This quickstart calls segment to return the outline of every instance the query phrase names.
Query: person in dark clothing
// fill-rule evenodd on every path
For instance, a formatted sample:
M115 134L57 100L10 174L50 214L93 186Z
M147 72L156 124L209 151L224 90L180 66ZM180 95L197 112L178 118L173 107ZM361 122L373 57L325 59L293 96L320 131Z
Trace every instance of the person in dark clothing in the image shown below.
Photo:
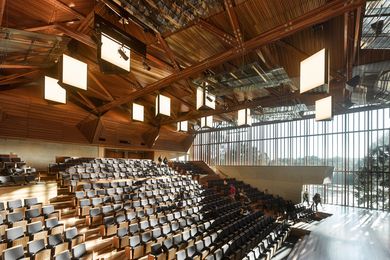
M158 160L159 165L161 165L162 161L161 155L160 157L159 155Z
M168 161L167 157L164 157L163 162L165 165L168 165Z
M318 211L318 204L321 204L322 207L321 198L319 193L316 193L313 197L313 201L312 205L313 211L315 206L315 210Z

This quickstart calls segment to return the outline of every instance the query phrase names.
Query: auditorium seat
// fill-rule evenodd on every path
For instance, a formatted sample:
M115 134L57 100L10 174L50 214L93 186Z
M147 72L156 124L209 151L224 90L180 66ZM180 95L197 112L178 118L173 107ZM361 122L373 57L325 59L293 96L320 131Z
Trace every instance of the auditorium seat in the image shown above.
M25 210L24 209L22 205L22 200L20 199L15 199L17 200L7 201L7 210L9 210L9 212L19 211L18 212Z
M91 259L92 256L88 253L86 249L86 244L84 243L82 243L77 245L73 247L72 248L72 259L75 260L84 260Z
M27 225L27 234L31 240L45 239L44 240L46 244L46 240L48 233L45 229L44 231L43 228L42 222L38 221L28 224Z
M64 226L61 222L60 224L57 217L53 217L45 220L45 230L47 230L50 235L59 234L63 233L64 229Z
M144 245L141 244L141 240L139 235L137 235L129 237L129 244L125 249L125 255L130 259L136 259L142 257L144 253Z
M50 258L51 256L51 250L46 248L45 244L45 239L37 239L39 240L35 240L28 242L27 246L27 250L28 254L32 260L45 260Z
M69 243L69 248L70 250L75 246L85 241L85 238L83 234L78 234L78 232L76 227L71 227L73 228L66 229L64 233L64 240Z
M24 231L22 227L15 227L7 229L6 228L6 233L5 238L6 236L6 241L8 242L8 246L14 246L21 245L24 247L26 246L29 239L27 239L29 238L24 236Z
M25 212L25 221L26 219L29 223L39 221L43 222L44 218L41 214L40 211L41 211L40 208L30 208L32 209L27 209Z
M71 254L68 250L64 250L66 251L63 251L60 253L56 255L54 255L54 260L71 260Z
M48 236L48 249L49 247L52 251L52 255L56 255L64 251L69 249L69 243L64 241L62 237L62 234L56 234Z
M8 249L4 250L3 255L3 260L15 260L30 259L26 257L25 258L23 247L22 245L19 245L12 247Z

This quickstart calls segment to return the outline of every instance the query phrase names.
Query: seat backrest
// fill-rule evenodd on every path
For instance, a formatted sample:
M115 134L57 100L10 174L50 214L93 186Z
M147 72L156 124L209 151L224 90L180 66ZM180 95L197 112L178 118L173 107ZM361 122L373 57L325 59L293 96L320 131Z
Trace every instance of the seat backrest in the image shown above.
M164 247L168 249L170 249L173 245L172 237L168 237L170 238L165 239L163 242Z
M70 228L65 231L65 239L69 240L72 239L77 236L78 232L77 234L77 228L75 227L71 228Z
M145 232L141 234L141 240L144 244L145 243L151 240L152 236L152 234L149 230L149 232Z
M139 235L135 235L137 236L131 236L129 240L129 243L130 247L135 247L139 245L141 241L140 242L140 238Z
M71 256L69 251L67 250L65 251L64 251L54 256L54 260L71 260Z
M115 216L115 220L117 224L118 222L118 224L122 222L126 221L126 215L122 214L119 214Z
M17 208L21 208L22 206L22 200L20 199L16 199L18 200L7 201L7 208L12 210Z
M86 247L85 243L82 243L77 245L72 248L72 252L73 258L77 259L82 257L83 256L87 253L86 248Z
M121 238L122 237L126 236L128 233L128 228L126 227L121 227L123 228L119 228L117 231L117 236Z
M61 234L54 234L56 235L52 235L48 236L48 245L52 247L53 247L64 242L63 241Z
M80 202L79 203L80 207L84 207L92 205L91 204L91 203L89 199L82 199L78 201Z
M25 211L25 215L26 219L29 219L34 218L40 216L40 212L39 208L32 208L34 209L30 209Z
M203 250L204 246L204 242L201 240L200 240L196 242L195 245L197 251L199 252Z
M42 212L44 215L48 215L54 212L54 206L52 205L46 205L48 206L43 206L42 208Z
M137 223L133 223L135 224L131 224L129 227L129 232L132 234L137 233L139 231L139 227Z
M139 223L140 224L140 228L143 230L147 229L149 226L149 222L146 220Z
M156 238L160 237L162 233L161 230L161 228L156 228L152 230L153 237Z
M115 223L115 219L114 216L107 216L109 217L104 217L103 222L103 224L107 226L112 225L116 224Z
M24 232L23 227L16 227L12 228L6 229L6 239L9 241L13 241L18 238L22 237L24 234Z
M97 207L93 208L91 208L90 211L90 215L91 217L95 217L101 214L101 208Z
M36 198L26 198L28 199L24 199L24 204L26 207L30 207L34 205L37 205L38 203L38 199Z
M194 245L187 247L186 251L187 255L187 256L192 258L196 252L196 248L195 245Z
M23 216L22 212L15 212L13 213L9 213L7 216L7 220L9 223L13 223L23 220Z
M45 243L44 239L38 239L40 240L35 240L28 242L27 246L27 250L29 255L34 255L40 251L45 248Z
M3 260L13 260L20 259L24 257L24 253L23 246L19 245L17 246L15 246L4 251L3 252Z
M173 242L175 245L179 245L181 243L183 239L182 240L182 236L181 234L177 234L173 236Z
M59 222L57 217L53 217L45 220L45 224L46 228L50 229L58 225L59 223Z
M186 258L186 250L181 250L177 252L176 255L176 259L179 260L185 260Z
M38 222L32 222L34 223L27 224L27 231L29 235L35 234L36 233L42 231L42 222L40 221L36 221Z

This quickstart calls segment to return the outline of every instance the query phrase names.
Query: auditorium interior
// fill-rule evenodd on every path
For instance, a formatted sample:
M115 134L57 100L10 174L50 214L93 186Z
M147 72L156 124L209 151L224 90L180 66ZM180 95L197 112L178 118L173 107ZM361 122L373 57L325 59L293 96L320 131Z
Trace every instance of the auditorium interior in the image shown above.
M301 260L390 259L390 0L0 0L0 260L134 259L145 260Z

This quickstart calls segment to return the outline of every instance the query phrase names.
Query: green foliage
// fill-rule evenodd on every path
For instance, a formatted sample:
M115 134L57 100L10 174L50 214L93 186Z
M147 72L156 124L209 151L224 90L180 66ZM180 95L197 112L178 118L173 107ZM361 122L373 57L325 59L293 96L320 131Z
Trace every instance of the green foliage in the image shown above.
M358 205L362 207L384 209L389 210L389 199L390 171L389 167L390 161L390 154L389 135L382 137L376 144L373 144L368 155L364 159L364 165L355 176L355 196L358 200Z

